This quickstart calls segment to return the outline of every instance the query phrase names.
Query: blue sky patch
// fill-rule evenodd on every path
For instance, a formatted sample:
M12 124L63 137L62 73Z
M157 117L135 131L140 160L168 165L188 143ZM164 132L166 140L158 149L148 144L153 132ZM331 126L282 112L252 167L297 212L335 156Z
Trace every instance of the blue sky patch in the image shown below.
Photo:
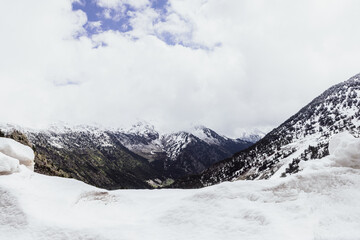
M84 26L87 36L91 37L92 35L111 30L125 33L133 30L130 21L134 12L139 11L128 4L122 4L117 8L108 8L99 6L96 0L81 0L78 2L73 2L72 7L73 11L80 10L86 13L88 21ZM160 33L153 33L155 36L169 45L180 45L196 49L210 50L209 48L189 41L184 42L181 37L177 36L172 33L167 31L164 31ZM155 10L159 15L157 19L152 24L166 21L166 17L170 14L168 10L169 5L168 0L151 0L149 7ZM189 40L191 39L192 32L188 32L185 37ZM106 46L105 42L94 46L96 48Z
M86 13L88 19L88 23L84 26L89 36L104 31L112 30L117 31L124 32L131 31L132 28L129 22L130 18L128 14L129 11L135 11L129 5L125 4L123 9L118 11L114 9L104 8L97 5L96 1L90 0L86 0L88 1L76 2L72 3L72 8L75 12L77 10L81 10ZM101 23L99 27L94 26L97 22Z
M159 11L163 14L166 14L167 13L167 9L166 7L168 3L168 0L152 0L154 1L150 1L152 2L151 7Z

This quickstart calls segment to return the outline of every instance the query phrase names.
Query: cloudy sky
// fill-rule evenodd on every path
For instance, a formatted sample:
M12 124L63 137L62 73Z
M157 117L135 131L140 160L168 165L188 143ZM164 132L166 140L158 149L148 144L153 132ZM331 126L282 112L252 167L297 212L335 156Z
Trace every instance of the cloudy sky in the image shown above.
M14 0L3 2L0 11L0 84L1 121L31 126L38 126L56 121L63 121L75 124L84 123L99 123L106 126L126 126L139 120L144 120L153 123L163 130L180 130L195 124L204 124L224 134L236 136L240 129L267 126L277 126L322 92L332 85L345 80L360 72L360 31L357 26L360 22L360 1L307 0L301 1L276 0L76 0Z

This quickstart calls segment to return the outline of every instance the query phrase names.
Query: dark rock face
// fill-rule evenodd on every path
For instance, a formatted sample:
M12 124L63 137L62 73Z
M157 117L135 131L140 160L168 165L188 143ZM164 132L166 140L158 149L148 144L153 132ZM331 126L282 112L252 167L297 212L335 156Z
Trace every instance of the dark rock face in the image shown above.
M35 158L35 171L44 174L65 177L75 178L95 186L108 189L133 188L150 188L146 181L148 179L160 177L161 178L160 174L151 167L146 159L130 151L123 146L112 135L97 135L91 132L74 132L57 133L51 132L27 133L34 146L36 155ZM103 142L103 138L106 138L106 142Z
M233 154L238 151L247 148L253 144L249 142L241 141L236 142L232 140L227 140L223 142L212 143L207 143L201 140L194 136L188 136L194 140L189 142L177 156L174 160L167 160L165 163L168 165L164 169L172 176L176 179L185 176L195 174L201 172L213 164L225 158L229 157Z
M276 174L283 177L289 174L295 173L299 171L298 162L324 157L328 154L328 145L330 137L335 134L344 131L348 131L356 137L359 137L360 129L360 74L359 74L342 83L336 85L330 88L303 108L298 112L251 147L213 165L199 175L190 176L175 182L172 187L187 188L194 188L206 186L226 181L241 179L253 180L254 179L266 179Z

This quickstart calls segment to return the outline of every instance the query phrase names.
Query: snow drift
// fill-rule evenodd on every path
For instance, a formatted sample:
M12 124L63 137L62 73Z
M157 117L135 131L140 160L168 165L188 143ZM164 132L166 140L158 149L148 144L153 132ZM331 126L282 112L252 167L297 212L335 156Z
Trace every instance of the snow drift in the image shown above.
M329 152L331 156L330 158L335 162L335 166L339 166L355 168L360 168L360 140L355 138L351 134L344 132L333 136L329 144Z
M330 145L330 156L302 163L302 171L285 178L276 178L268 180L227 182L206 188L193 190L127 190L107 191L90 186L76 180L45 176L34 173L22 167L19 173L4 176L0 176L0 239L117 239L175 240L180 239L196 240L209 239L320 239L359 239L360 233L360 189L359 148L360 140L346 134L341 134L332 138Z
M20 171L19 170L19 165L21 164L26 166L30 169L33 169L34 163L34 154L33 150L29 147L17 142L12 139L0 137L0 174L8 174Z
M19 160L8 156L0 152L0 174L9 174L15 172L17 172L19 169Z

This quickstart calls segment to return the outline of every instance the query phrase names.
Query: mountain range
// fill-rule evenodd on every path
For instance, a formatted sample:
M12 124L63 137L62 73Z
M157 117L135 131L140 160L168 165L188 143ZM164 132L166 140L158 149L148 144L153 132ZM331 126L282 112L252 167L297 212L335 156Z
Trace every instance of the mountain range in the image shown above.
M333 86L312 101L278 127L271 131L263 138L255 144L248 148L228 158L216 163L204 171L200 174L186 177L175 182L172 186L180 188L197 188L211 185L226 181L232 181L242 179L248 180L263 179L282 177L299 172L301 162L321 158L329 154L328 147L330 138L335 134L340 132L347 131L357 138L360 134L360 73L346 81Z
M155 130L154 126L143 122L140 122L127 129L114 129L83 125L77 126L72 126L64 124L55 124L45 129L40 130L24 128L13 125L4 125L0 127L5 135L32 147L35 152L35 171L42 174L65 177L74 178L95 186L108 189L135 188L148 188L159 187L170 184L175 180L181 178L201 172L213 164L241 150L251 146L253 142L240 139L232 139L221 135L210 129L203 126L194 127L191 131L183 131L163 134Z

